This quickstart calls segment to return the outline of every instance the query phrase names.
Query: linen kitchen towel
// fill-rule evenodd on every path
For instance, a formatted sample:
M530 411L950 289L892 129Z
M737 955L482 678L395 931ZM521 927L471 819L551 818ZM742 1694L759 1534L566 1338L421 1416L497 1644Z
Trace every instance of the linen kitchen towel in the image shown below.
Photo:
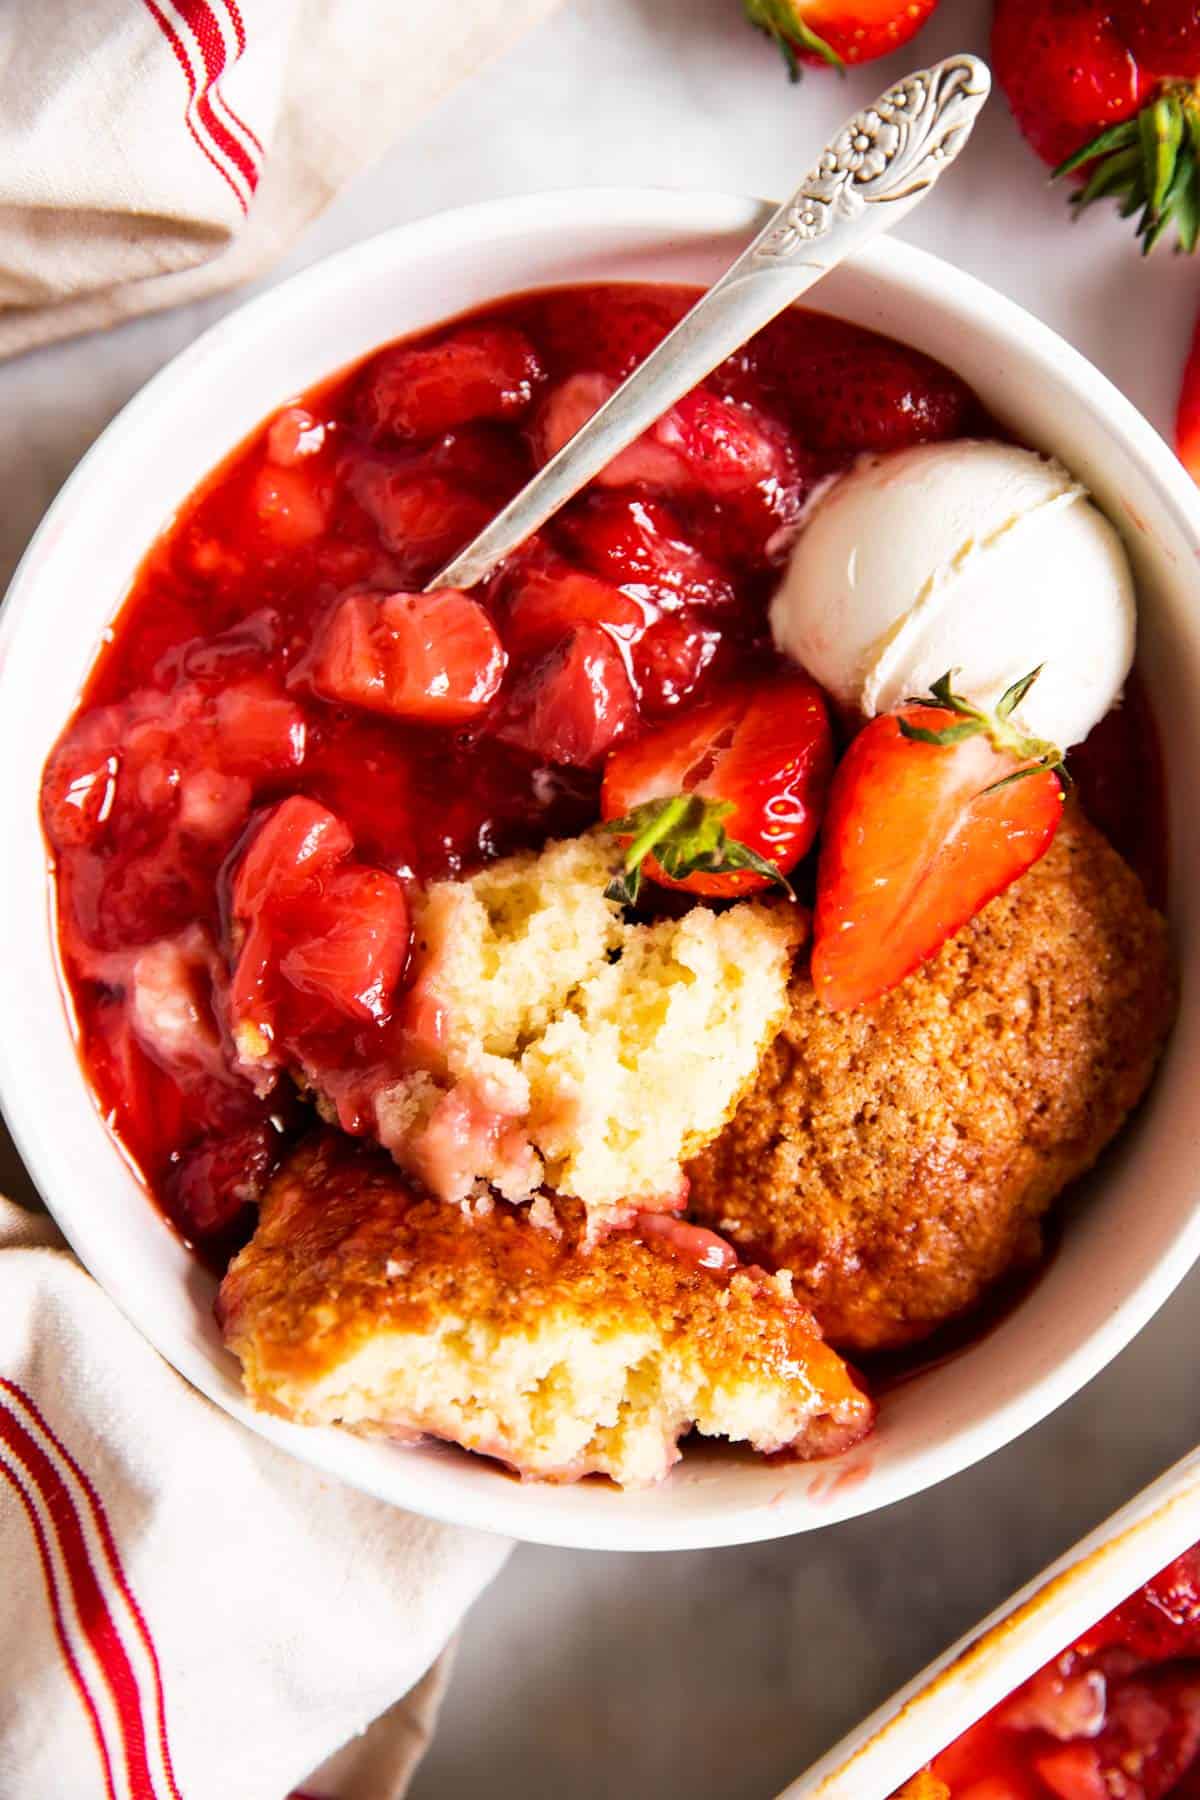
M436 6L413 0L39 0L0 8L0 357L216 291L266 268L343 184L452 87L552 10L559 0L457 0Z
M0 1795L5 1800L283 1800L292 1791L308 1800L398 1800L426 1741L445 1668L437 1662L474 1598L500 1567L510 1546L502 1539L432 1524L352 1491L287 1457L223 1414L161 1360L68 1252L49 1221L0 1199Z

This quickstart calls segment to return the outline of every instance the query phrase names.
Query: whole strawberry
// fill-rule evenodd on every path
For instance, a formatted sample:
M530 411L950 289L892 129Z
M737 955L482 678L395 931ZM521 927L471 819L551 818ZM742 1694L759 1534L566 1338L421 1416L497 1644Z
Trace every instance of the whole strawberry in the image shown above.
M940 0L741 0L749 19L779 45L792 79L798 78L800 62L823 63L840 68L846 64L868 62L897 49L913 37L934 11Z
M1081 172L1081 184L1072 201L1078 211L1101 199L1115 199L1124 217L1137 216L1136 230L1145 253L1173 226L1179 246L1190 253L1200 237L1200 0L996 0L992 40L992 67L1024 135L1058 176Z

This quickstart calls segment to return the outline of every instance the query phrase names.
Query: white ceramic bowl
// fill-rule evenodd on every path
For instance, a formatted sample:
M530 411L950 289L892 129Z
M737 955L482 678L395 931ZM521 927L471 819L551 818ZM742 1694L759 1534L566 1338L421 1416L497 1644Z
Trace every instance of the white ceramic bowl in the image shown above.
M777 1800L883 1800L1020 1685L1200 1538L1200 1451L1196 1449L1109 1518L955 1644L780 1795Z
M1200 824L1183 771L1200 766L1200 503L1169 450L1122 396L1069 346L1014 305L937 259L887 241L822 284L822 307L921 347L958 369L999 419L1079 472L1125 533L1138 568L1143 609L1141 656L1154 690L1170 773L1174 925L1184 964L1183 1017L1148 1106L1111 1160L1047 1272L1018 1311L964 1354L888 1396L876 1436L833 1464L778 1466L715 1447L695 1447L660 1489L624 1494L597 1482L566 1488L516 1483L488 1463L439 1447L404 1450L328 1431L307 1431L251 1413L211 1320L212 1283L160 1219L109 1136L80 1075L59 980L38 804L39 772L143 552L196 481L288 396L387 340L516 289L609 277L709 282L758 227L765 210L753 200L712 194L602 190L554 194L470 208L388 233L307 271L225 319L150 383L88 453L47 516L12 583L0 639L0 841L6 849L0 895L5 953L0 969L0 1097L30 1171L76 1251L119 1305L182 1374L273 1443L377 1495L436 1517L568 1546L676 1549L772 1538L885 1506L950 1475L1032 1426L1094 1375L1151 1317L1200 1252L1200 1123L1188 1077L1200 1054Z

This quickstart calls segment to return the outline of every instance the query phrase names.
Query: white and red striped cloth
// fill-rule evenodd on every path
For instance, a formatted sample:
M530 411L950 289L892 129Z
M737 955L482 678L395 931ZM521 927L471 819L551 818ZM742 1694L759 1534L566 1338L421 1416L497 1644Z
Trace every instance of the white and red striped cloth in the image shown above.
M218 290L265 268L353 173L374 159L423 110L554 7L553 0L221 0L15 0L0 9L0 356Z
M506 1540L434 1525L350 1491L270 1448L191 1389L147 1345L64 1248L50 1222L0 1200L0 1791L1 1800L281 1800L292 1791L308 1800L394 1800L403 1793L430 1730L444 1668L437 1663L468 1607L508 1553Z

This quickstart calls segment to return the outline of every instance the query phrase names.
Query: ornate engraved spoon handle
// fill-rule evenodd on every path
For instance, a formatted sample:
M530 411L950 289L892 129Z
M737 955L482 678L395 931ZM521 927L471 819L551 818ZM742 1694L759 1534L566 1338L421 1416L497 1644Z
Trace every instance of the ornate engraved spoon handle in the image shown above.
M441 570L429 587L471 588L715 367L831 269L873 237L892 228L916 206L963 147L990 90L990 72L979 59L965 53L905 77L843 126L792 198L780 207L732 266L600 408L461 554Z

